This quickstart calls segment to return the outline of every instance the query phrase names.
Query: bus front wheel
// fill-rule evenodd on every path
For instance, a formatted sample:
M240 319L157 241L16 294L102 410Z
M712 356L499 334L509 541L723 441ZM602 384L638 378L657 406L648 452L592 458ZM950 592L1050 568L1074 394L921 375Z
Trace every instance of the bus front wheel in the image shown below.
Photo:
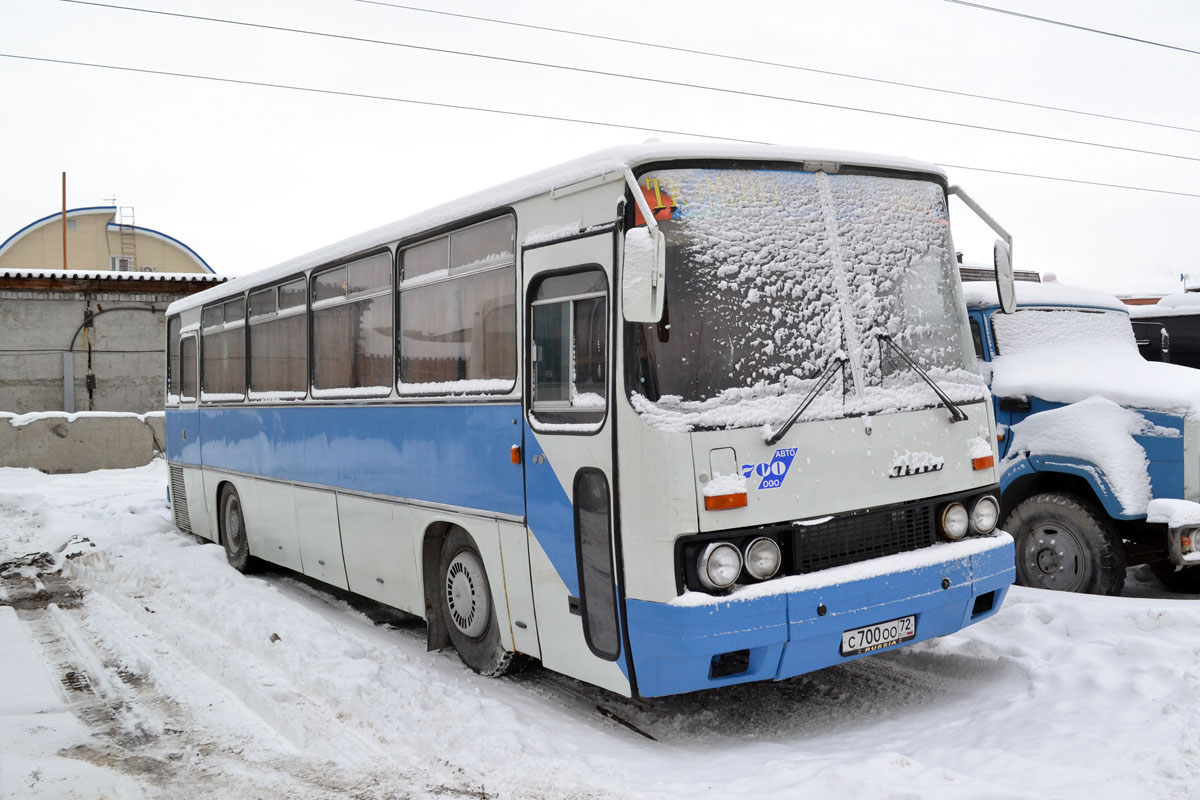
M502 647L487 574L474 542L466 532L460 529L452 529L441 546L440 573L442 584L439 591L442 616L452 642L464 663L476 672L485 676L499 676L508 671L513 655Z
M219 499L219 528L222 542L229 564L240 572L247 572L250 568L250 560L246 528L239 495L234 487L228 484L222 487Z

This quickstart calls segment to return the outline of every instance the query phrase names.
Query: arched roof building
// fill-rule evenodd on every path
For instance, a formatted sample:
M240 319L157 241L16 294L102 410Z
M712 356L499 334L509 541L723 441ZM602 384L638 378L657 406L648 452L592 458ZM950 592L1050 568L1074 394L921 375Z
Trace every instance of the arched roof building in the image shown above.
M114 206L73 208L66 212L66 268L73 270L104 270L171 273L214 273L212 269L199 254L182 242L166 234L133 224L132 209ZM14 233L0 244L0 269L33 270L63 270L63 214L59 212L34 221Z

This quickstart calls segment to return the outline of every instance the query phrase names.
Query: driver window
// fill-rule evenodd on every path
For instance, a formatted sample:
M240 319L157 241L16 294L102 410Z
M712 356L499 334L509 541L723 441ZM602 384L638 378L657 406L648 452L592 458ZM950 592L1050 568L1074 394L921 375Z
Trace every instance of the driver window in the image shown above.
M539 283L531 294L531 349L532 411L535 424L579 426L585 429L596 429L606 414L608 377L607 344L608 339L607 278L599 268L589 268L577 272L547 277Z

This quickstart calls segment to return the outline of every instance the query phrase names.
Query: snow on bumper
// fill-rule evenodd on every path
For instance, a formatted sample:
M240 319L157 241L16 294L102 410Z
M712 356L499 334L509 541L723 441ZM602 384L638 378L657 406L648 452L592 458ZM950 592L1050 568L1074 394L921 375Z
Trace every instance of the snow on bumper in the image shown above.
M1178 499L1154 499L1147 505L1147 523L1165 523L1168 527L1168 551L1171 562L1178 566L1200 564L1200 551L1197 551L1197 540L1200 536L1200 503Z
M628 599L627 612L632 655L639 693L643 696L660 696L743 682L787 678L860 657L867 654L841 655L842 635L846 630L916 615L916 635L908 643L946 635L993 614L999 608L1015 576L1013 539L1005 533L992 537L949 543L807 575L786 577L747 587L721 598L690 592L668 604ZM713 668L727 659L737 664L732 675Z

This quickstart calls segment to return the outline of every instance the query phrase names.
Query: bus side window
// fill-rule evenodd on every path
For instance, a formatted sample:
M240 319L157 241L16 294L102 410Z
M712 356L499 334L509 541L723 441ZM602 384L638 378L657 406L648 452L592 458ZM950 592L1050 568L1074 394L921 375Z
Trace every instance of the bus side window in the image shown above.
M197 338L192 335L180 339L180 358L179 393L182 400L194 400L196 396L196 348Z

